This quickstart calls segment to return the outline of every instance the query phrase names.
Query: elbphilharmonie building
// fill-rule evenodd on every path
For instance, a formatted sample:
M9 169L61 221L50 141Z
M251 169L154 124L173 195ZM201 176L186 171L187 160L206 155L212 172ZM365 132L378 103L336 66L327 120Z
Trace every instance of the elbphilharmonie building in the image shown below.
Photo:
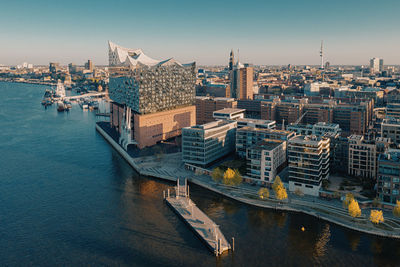
M111 124L121 135L125 135L124 139L125 144L135 144L140 148L153 145L158 142L181 134L181 128L195 125L195 84L196 78L195 63L182 64L171 58L164 60L153 59L144 54L141 49L127 49L109 41L109 71L110 75L109 86L109 95L112 100L111 109ZM131 133L124 133L124 127L131 129ZM132 120L125 119L128 112Z

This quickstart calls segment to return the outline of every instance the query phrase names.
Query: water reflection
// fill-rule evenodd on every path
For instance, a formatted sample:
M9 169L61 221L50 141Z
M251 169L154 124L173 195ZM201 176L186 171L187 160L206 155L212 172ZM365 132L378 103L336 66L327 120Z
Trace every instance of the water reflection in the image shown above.
M330 228L329 224L325 224L325 226L320 235L315 245L313 258L317 261L315 262L320 262L321 258L324 256L325 256L327 249L327 245L330 240L331 233L330 232Z

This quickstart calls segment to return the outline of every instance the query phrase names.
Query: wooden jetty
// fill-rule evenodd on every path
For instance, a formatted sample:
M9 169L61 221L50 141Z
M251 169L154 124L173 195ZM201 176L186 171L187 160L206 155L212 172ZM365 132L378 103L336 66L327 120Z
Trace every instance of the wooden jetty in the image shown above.
M187 184L187 179L185 179L185 184L180 186L178 178L174 196L170 190L164 192L164 198L166 202L174 211L194 232L207 246L216 256L220 255L234 247L234 240L232 237L232 247L228 242L219 228L207 215L203 213L189 197L189 188Z

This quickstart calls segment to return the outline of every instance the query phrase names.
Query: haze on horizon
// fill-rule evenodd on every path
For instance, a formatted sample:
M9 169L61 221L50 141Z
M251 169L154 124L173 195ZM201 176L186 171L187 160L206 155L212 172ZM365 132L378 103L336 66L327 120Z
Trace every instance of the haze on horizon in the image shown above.
M164 1L80 1L72 0L62 3L44 0L32 1L16 1L3 2L0 11L0 33L2 37L0 44L0 64L14 65L26 62L45 65L51 61L63 64L72 63L81 64L89 58L97 65L108 65L107 51L107 39L120 45L132 48L140 48L153 58L162 59L173 57L182 62L196 61L198 65L227 65L230 49L240 49L240 60L258 65L319 64L320 41L324 40L325 59L333 65L367 65L372 57L382 57L386 64L400 64L400 54L397 49L400 38L398 33L400 2L394 0L378 1L366 0L362 1L348 0L327 1L323 0L249 1L176 1L172 2Z

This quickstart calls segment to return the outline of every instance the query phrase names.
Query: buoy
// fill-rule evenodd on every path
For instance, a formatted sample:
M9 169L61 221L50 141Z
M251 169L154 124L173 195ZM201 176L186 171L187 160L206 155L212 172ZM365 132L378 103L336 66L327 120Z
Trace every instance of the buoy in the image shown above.
M304 233L305 229L304 226L303 228L302 226L301 229Z

